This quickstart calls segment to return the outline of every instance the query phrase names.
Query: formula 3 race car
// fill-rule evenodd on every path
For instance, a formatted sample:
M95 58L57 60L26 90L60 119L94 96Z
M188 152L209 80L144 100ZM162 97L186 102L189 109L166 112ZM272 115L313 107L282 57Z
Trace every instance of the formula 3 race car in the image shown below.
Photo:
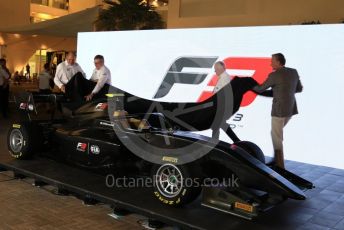
M152 110L147 112L146 107L141 108L145 103L150 106L153 102L140 98L130 103L122 98L133 98L127 93L118 91L110 93L108 98L100 99L86 103L73 111L66 111L65 105L69 103L62 94L43 94L26 92L16 97L17 106L24 116L23 120L13 124L8 133L8 147L11 155L19 160L32 158L36 154L45 155L61 161L91 170L112 172L119 176L126 175L131 175L154 178L155 182L152 193L159 201L168 206L181 206L193 201L201 194L202 205L208 207L248 219L256 217L260 211L264 211L289 198L299 200L307 199L303 190L314 188L312 183L288 171L266 163L264 154L258 146L251 142L245 141L238 141L231 144L209 138L178 127L165 114ZM186 120L191 121L196 120L193 127L203 123L185 115ZM177 106L172 103L168 103L160 105L166 109ZM232 179L230 184L222 182L228 178ZM48 109L51 113L47 114L40 112ZM215 180L221 183L209 183ZM206 115L203 110L203 120ZM214 99L210 98L206 103Z

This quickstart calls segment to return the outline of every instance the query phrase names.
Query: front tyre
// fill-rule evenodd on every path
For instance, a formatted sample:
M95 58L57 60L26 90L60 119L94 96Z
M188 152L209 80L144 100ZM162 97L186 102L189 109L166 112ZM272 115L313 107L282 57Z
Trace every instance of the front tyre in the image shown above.
M163 203L173 206L180 206L192 202L199 195L201 190L201 186L200 181L196 181L195 172L191 170L191 168L184 165L165 164L153 167L153 175L155 180L154 193L157 198Z
M42 139L38 125L28 122L23 122L18 124L13 124L11 128L9 129L8 134L7 140L9 152L10 152L11 156L17 159L26 159L31 158L35 151L37 151L41 147L40 143Z

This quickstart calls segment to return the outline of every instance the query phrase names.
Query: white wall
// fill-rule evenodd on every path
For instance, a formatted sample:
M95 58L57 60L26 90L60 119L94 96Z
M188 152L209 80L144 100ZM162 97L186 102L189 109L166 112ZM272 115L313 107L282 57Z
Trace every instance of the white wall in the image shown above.
M16 0L6 1L2 0L1 2L0 0L0 14L1 18L0 23L0 28L3 28L11 26L21 25L30 23L30 1Z
M168 28L203 27L238 26L277 25L299 24L305 21L319 20L323 23L338 23L344 20L344 1L340 0L287 0L289 1L281 0L215 0L175 0L169 1Z
M102 0L70 0L69 3L69 11L70 13L74 13L78 11L85 10L86 8L90 8L95 6L98 5L102 4Z

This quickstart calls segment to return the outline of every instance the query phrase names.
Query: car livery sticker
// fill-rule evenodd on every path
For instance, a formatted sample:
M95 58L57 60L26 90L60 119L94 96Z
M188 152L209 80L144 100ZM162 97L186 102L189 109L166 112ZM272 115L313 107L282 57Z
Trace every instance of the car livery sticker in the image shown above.
M20 103L19 109L20 108L22 110L26 110L28 106L27 103Z
M96 155L100 154L100 150L99 146L95 145L91 145L90 148L90 152L95 155Z
M174 163L178 163L178 158L173 157L163 156L162 161L164 161Z
M239 202L235 202L235 208L243 210L249 212L253 212L253 206Z
M107 103L98 103L95 108L95 111L103 111L107 109L108 105Z
M87 148L87 143L84 143L78 142L77 147L77 151L86 152Z
M21 125L19 124L13 124L12 127L15 128L20 129L21 127Z

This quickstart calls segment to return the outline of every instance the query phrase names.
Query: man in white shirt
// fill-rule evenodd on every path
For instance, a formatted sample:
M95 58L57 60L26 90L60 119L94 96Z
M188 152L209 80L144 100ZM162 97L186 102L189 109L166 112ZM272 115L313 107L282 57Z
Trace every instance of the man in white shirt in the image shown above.
M54 78L54 82L60 90L64 93L66 93L66 86L72 78L73 76L79 72L85 77L85 74L82 69L78 63L76 63L76 57L75 53L71 52L69 52L66 57L66 60L58 65L56 69L56 73Z
M10 75L8 70L6 66L6 60L4 59L0 59L0 108L4 118L7 118L8 96L9 84L8 80L9 82Z
M94 63L96 67L94 71L90 80L86 79L81 72L76 73L69 81L66 86L66 95L70 100L76 104L82 104L85 100L88 101L92 100L94 98L100 98L104 97L108 93L109 87L111 83L111 74L108 68L104 64L104 57L101 55L96 55L94 59Z
M91 100L96 94L98 98L99 97L105 96L105 95L108 91L108 86L111 85L111 73L109 69L104 65L104 57L101 55L96 55L94 59L95 68L92 75L90 80L95 84L91 84L91 88L94 85L94 86L91 92L85 97L87 101ZM105 86L104 88L105 84L107 84L106 87Z
M218 77L218 80L216 85L214 88L213 92L214 94L221 90L225 85L229 84L232 79L232 78L226 71L226 67L224 63L225 62L219 61L217 62L216 62L214 66L215 72Z
M224 109L220 110L225 114L221 114L222 120L217 120L213 122L212 130L213 130L212 134L212 138L217 139L219 139L220 129L222 129L226 132L229 137L235 141L239 140L228 124L227 125L226 118L233 114L226 114L232 112L231 109L227 110L233 105L229 104L221 104L221 102L227 103L226 102L226 98L220 98L217 100L219 104L216 106L220 106ZM214 87L213 94L217 94L220 90L231 82L232 78L226 71L226 67L224 62L220 61L219 61L214 64L214 66L215 72L218 77L218 80L216 86ZM223 97L227 96L232 95L232 92L228 92L231 94L227 94L227 92L224 92L221 94L216 95L219 97ZM231 89L231 86L230 88L227 89Z

